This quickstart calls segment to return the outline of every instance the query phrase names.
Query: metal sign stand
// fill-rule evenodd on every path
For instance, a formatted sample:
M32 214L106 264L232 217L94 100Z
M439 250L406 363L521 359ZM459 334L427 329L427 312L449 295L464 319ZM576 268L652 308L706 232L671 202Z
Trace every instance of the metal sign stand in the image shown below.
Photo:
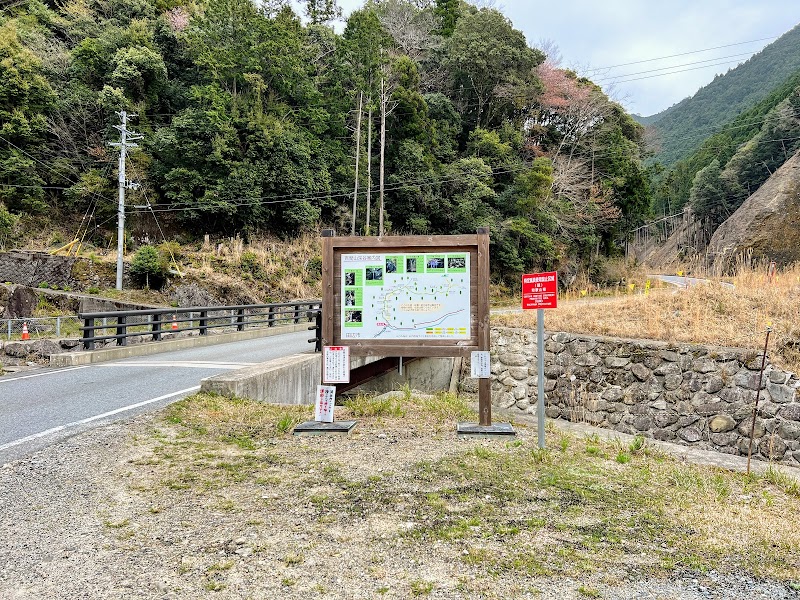
M538 445L540 449L545 449L545 402L544 379L544 308L557 308L557 272L546 272L526 275L522 275L522 309L537 309L537 415Z
M545 407L544 384L544 309L537 309L537 360L538 364L537 379L537 417L538 439L538 445L540 449L545 449Z

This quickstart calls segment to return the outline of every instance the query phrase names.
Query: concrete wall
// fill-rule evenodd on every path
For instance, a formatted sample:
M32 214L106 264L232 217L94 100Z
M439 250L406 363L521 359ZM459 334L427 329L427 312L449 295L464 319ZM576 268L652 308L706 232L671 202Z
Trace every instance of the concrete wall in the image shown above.
M276 404L305 405L314 404L316 389L321 377L321 355L308 353L292 355L245 368L204 379L201 383L201 391L216 393L230 397L248 398Z
M357 388L356 391L383 393L399 389L407 385L412 389L428 393L432 393L449 390L453 372L454 358L431 357L416 360L403 366L402 374L397 371L390 372Z
M546 415L551 418L581 421L615 430L732 454L747 455L752 411L758 389L761 356L753 351L692 345L671 345L663 341L628 340L547 332L545 346ZM774 367L768 360L759 396L759 410L755 426L754 456L791 465L800 465L800 382L796 375ZM494 404L531 413L535 411L537 391L536 334L528 329L492 328L492 392ZM465 390L476 390L477 381L467 378L461 383Z
M201 390L231 397L242 397L277 404L315 404L316 387L321 382L321 357L319 353L304 353L278 359L204 379L201 384ZM382 376L360 387L356 391L384 392L397 389L405 385L424 392L448 391L451 382L453 366L453 358L425 358L413 362L404 367L402 375L395 371ZM381 357L355 357L350 360L352 369Z

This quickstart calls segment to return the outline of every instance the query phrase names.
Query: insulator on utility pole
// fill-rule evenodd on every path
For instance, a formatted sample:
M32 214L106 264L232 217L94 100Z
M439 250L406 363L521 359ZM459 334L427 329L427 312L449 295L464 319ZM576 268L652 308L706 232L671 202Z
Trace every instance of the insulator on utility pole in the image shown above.
M126 180L125 162L127 149L139 147L133 141L142 139L142 135L127 129L127 116L135 117L135 114L129 115L124 110L117 113L121 121L121 125L113 125L120 133L120 142L111 143L108 145L120 148L118 175L119 198L118 205L118 224L116 290L122 290L123 272L124 234L125 208L125 188L137 189L139 185Z

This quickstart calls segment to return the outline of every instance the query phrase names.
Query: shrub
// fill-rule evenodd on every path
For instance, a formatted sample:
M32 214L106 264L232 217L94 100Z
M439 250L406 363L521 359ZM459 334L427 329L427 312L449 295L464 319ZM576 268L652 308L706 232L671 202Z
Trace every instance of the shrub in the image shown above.
M11 235L18 218L7 210L4 204L0 201L0 247L4 246L7 238Z
M240 260L240 264L243 272L252 274L257 276L260 272L260 261L258 255L251 251L246 251L242 253Z
M131 275L140 282L144 282L147 288L151 288L151 280L157 290L163 285L167 271L167 266L156 248L147 244L138 249L133 259L130 268Z

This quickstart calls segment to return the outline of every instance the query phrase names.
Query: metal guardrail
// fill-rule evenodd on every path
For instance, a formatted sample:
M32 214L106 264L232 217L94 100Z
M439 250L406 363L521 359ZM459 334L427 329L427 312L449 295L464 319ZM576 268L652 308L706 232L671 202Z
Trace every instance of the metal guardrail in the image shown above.
M30 339L47 339L67 337L76 337L80 332L80 321L78 315L66 315L54 317L34 317L7 319L0 319L0 337L9 340L22 340L23 332L23 326L26 326Z
M115 341L117 346L127 346L129 338L144 338L156 342L182 332L197 331L199 335L204 336L215 330L224 331L241 331L256 327L272 327L284 324L299 323L305 319L309 321L316 320L316 324L308 329L317 331L317 336L308 342L315 342L319 352L321 341L321 301L253 305L171 308L83 313L78 315L83 322L80 342L85 350L94 350L99 342Z

